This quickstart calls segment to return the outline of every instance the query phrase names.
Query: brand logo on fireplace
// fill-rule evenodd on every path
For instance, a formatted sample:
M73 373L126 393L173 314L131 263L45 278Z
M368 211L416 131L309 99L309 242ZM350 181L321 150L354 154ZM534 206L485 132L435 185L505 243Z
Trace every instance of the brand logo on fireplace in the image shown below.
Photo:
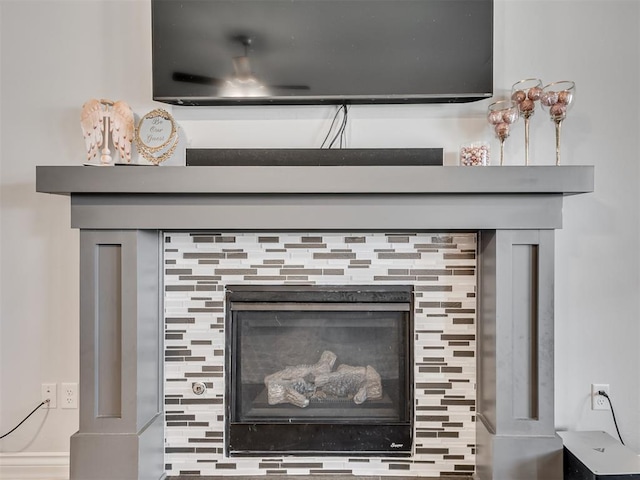
M402 448L403 446L403 444L398 444L394 442L395 443L391 443L390 447L393 448Z

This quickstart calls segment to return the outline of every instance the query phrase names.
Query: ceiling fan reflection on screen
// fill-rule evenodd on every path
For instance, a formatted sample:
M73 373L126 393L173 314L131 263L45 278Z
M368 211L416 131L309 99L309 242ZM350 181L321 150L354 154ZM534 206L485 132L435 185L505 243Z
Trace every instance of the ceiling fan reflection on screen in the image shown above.
M232 58L233 68L233 74L229 77L221 79L214 77L177 71L172 73L172 79L175 81L205 85L211 85L219 88L219 96L224 97L263 97L272 95L272 90L284 89L291 90L309 90L309 86L305 85L265 85L253 74L248 55L248 50L252 43L252 37L245 35L235 35L230 38L240 43L244 48L244 55L238 56Z

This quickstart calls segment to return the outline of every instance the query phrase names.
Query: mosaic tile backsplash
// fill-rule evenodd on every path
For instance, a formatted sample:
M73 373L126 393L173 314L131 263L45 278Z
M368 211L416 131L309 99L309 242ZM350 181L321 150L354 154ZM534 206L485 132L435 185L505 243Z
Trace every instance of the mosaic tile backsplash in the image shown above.
M471 233L432 233L392 234L361 232L319 233L173 232L165 234L165 299L165 458L167 475L235 476L324 474L329 475L450 477L470 475L474 472L475 407L476 234ZM316 457L226 457L224 451L225 356L224 307L225 285L243 283L267 285L290 284L412 284L415 292L414 335L415 428L412 455L404 458L330 456ZM199 396L192 392L192 382L204 382L207 392Z

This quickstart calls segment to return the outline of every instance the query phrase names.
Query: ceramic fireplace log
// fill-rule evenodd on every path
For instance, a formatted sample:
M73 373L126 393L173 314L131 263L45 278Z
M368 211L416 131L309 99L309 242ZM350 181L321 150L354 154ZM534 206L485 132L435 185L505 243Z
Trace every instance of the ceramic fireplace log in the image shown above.
M313 392L313 378L324 373L329 373L333 367L337 357L333 352L325 351L321 356L320 360L315 365L305 365L289 366L282 370L266 376L264 381L268 391L268 404L273 405L284 403L290 403L302 408L309 406L309 400L304 393Z
M282 370L269 375L265 378L268 394L268 404L273 405L287 403L303 408L308 406L311 398L321 400L328 398L352 398L355 404L360 405L368 399L382 399L382 384L380 374L371 366L358 366L340 365L335 371L331 371L337 357L333 352L325 351L318 362L313 365L304 365L290 366Z
M378 399L382 398L382 389L381 378L377 371L371 366L363 367L358 367L346 365L339 365L337 371L315 377L315 385L317 389L316 395L330 395L338 397L352 397L355 404L359 405L363 403L368 399Z

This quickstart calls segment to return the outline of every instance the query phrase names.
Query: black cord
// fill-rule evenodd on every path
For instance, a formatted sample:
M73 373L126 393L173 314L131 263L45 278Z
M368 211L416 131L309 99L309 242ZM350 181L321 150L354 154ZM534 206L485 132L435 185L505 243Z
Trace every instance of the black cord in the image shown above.
M343 119L339 133L339 137L340 141L339 144L339 148L343 148L343 144L345 132L346 127L348 119L348 111L347 106L345 103L343 106Z
M346 128L348 121L348 107L345 103L343 106L343 120L340 131L340 140L339 147L343 149L343 142L346 142Z
M624 441L622 439L619 428L617 423L613 406L611 400L609 396L604 390L597 391L598 395L605 397L608 401L610 406L613 419L616 430L621 443L625 445Z
M343 116L341 124L336 134L332 140L328 148L332 148L337 139L340 138L340 149L343 145L343 141L347 124L348 118L348 108L346 104L343 104L340 108L343 112Z
M348 122L348 107L346 103L339 106L334 116L328 131L322 143L320 148L324 148L327 141L333 129L339 114L343 112L342 120L340 125L337 131L329 144L327 148L332 148L336 141L339 139L339 148L343 148L346 143L346 129Z
M22 421L11 430L5 434L1 436L0 435L0 439L2 439L6 437L12 433L18 428L32 415L41 407L50 401L46 400L42 402L29 413Z
M325 138L322 143L320 148L324 148L326 142L330 134L333 129L335 123L342 108L338 108L334 116L329 129Z

